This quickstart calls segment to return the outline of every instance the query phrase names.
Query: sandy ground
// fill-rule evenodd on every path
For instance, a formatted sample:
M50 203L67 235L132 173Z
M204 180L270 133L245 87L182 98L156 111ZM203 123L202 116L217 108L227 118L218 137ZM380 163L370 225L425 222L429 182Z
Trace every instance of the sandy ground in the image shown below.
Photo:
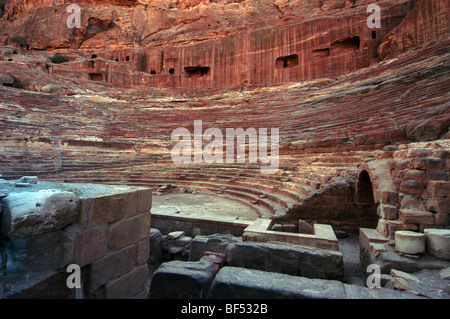
M348 233L348 236L345 238L339 238L339 247L343 255L344 261L344 280L350 283L360 277L361 282L365 281L365 275L360 265L359 246L359 234L354 234Z
M181 215L186 215L199 214L207 216L217 216L238 217L241 219L250 220L254 220L258 217L255 211L245 205L237 203L237 202L211 195L201 194L178 194L174 193L160 196L153 196L152 213L165 212L175 212L179 211Z

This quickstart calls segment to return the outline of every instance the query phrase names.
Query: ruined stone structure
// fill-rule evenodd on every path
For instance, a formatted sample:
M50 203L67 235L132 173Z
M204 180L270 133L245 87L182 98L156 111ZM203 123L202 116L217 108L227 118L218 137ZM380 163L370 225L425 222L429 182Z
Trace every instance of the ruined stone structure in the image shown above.
M2 192L2 251L1 296L7 298L140 298L147 296L146 287L148 275L147 261L149 253L149 245L148 236L150 228L151 190L137 187L101 187L97 185L90 185L43 183L13 183L1 180ZM75 292L67 287L68 266L74 264L80 267L83 279L79 291Z
M444 0L293 0L87 1L32 1L0 0L0 173L3 177L2 204L2 235L5 241L24 245L56 235L60 254L68 249L75 257L60 255L49 264L35 265L38 271L46 270L39 287L33 282L15 289L24 274L18 264L1 268L8 291L4 297L27 296L49 284L45 278L61 276L69 262L81 264L84 274L95 274L95 264L119 264L121 270L102 278L89 275L96 283L84 283L85 298L139 298L148 292L147 275L155 274L157 280L172 285L170 274L202 273L198 289L208 289L211 294L180 290L150 291L150 296L232 297L225 290L248 296L229 275L236 270L248 274L247 288L267 296L252 280L267 270L268 281L289 282L288 276L306 277L310 280L346 280L340 233L359 233L361 265L379 264L384 274L394 273L391 286L401 291L405 286L398 271L413 272L449 267L450 198L449 89L449 2ZM179 127L194 132L194 121L202 120L202 129L279 128L279 170L274 174L261 174L259 165L252 163L174 163L170 153L177 141L171 139L172 132ZM9 216L15 181L23 176L36 176L42 181L83 188L82 183L114 185L131 188L104 200L109 209L84 214L84 205L98 201L97 197L77 194L69 218L46 225L47 211L37 210L44 228L35 233L21 230ZM198 193L246 207L255 218L246 218L165 210L166 193L192 195ZM340 284L329 294L338 298L367 297L401 297L394 292L369 292ZM144 192L147 201L149 192L135 186L154 189L151 226L148 200L133 216L127 214L129 197ZM81 9L81 28L67 28L68 4L78 4ZM320 291L323 282L305 281L294 279L289 289L277 296L302 296L294 291L307 284ZM101 238L102 245L84 257L67 246L89 244L91 237ZM367 26L371 3L380 6L380 28ZM132 283L129 290L116 290L122 280ZM174 263L160 267L161 262L181 259L190 264ZM48 255L56 247L50 246L35 254ZM14 256L16 247L11 245L3 256ZM292 262L289 256L297 256L304 263ZM200 242L208 248L194 251ZM115 230L125 234L111 238ZM18 269L17 277L7 269ZM29 252L32 265L35 252ZM264 267L258 264L255 260L264 260Z

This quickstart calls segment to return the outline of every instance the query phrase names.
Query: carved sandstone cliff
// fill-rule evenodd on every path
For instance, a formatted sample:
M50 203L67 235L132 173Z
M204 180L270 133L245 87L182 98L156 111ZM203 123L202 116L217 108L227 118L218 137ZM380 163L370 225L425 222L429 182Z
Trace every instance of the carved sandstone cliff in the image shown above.
M352 185L335 179L351 177L358 165L375 158L385 145L448 139L449 115L448 24L441 23L436 33L427 3L433 3L434 12L441 12L448 4L439 0L423 1L377 1L383 8L381 30L367 30L367 5L376 1L306 1L181 2L165 7L162 2L137 3L130 6L79 2L90 14L83 17L82 28L73 35L65 25L67 4L45 5L32 2L20 13L7 6L1 24L3 40L14 46L0 49L0 105L3 117L0 129L2 175L8 178L29 174L57 180L139 184L155 186L166 183L225 196L247 203L264 216L279 216L291 212L294 219L308 215L340 225L363 222L377 223L369 214L360 214L352 196ZM215 127L224 130L228 127L259 128L280 127L280 172L272 177L263 176L251 165L192 165L187 168L175 165L169 156L174 143L170 138L173 129L184 127L192 131L193 121L203 119L203 128ZM377 57L377 53L390 52L385 44L396 40L407 29L414 33L414 21L421 21L427 37L422 37L411 46ZM36 37L26 38L21 50L9 39L22 33L25 27ZM58 22L48 20L49 25L35 22L57 9ZM166 16L168 22L143 23L148 15ZM68 62L54 63L55 51L64 55ZM336 182L342 191L327 186ZM325 209L318 204L324 201L331 204ZM212 17L221 23L207 25ZM372 217L378 217L373 206ZM251 7L257 14L249 14Z
M268 85L293 81L302 81L320 78L334 78L368 66L379 61L377 50L383 38L406 17L414 1L376 2L384 8L381 17L382 28L374 30L367 27L367 5L374 1L313 1L306 4L302 1L248 1L233 3L227 1L211 2L177 2L175 6L162 2L103 3L80 2L82 16L81 29L67 29L67 3L31 2L23 5L12 2L6 3L2 26L4 44L17 45L26 50L41 50L66 49L65 54L75 54L68 63L46 67L51 75L110 83L116 86L148 86L162 88L225 88Z
M126 46L171 46L183 44L191 44L211 39L219 39L238 32L283 25L289 23L310 21L322 18L335 18L319 23L324 27L333 28L345 26L346 22L341 23L339 17L352 16L364 20L368 16L365 12L368 4L375 1L315 0L311 1L289 0L285 1L263 0L232 1L228 0L210 1L105 1L101 0L81 1L20 1L10 0L4 1L3 17L0 22L1 36L22 36L26 38L30 48L39 49L66 48L116 48ZM376 1L383 9L383 19L396 16L398 25L409 11L413 0ZM74 3L79 4L81 8L81 28L76 31L67 28L66 21L69 14L66 10L68 5Z

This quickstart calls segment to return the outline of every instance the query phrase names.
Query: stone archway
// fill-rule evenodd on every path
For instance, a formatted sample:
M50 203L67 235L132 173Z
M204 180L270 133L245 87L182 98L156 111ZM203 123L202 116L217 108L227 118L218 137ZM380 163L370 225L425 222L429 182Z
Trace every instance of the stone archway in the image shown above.
M362 170L358 177L356 188L356 195L355 202L359 204L375 204L374 199L372 184L372 182L369 174L366 170Z
M358 219L361 227L366 228L376 228L378 221L377 207L378 205L375 201L372 179L368 170L360 170L360 171L357 177L356 185L356 189L355 193L354 202L357 207L358 215Z

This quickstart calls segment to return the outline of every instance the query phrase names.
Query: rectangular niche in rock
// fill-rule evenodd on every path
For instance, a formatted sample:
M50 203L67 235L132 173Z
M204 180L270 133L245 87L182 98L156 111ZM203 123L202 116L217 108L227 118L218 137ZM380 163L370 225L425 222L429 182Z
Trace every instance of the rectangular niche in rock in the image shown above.
M210 71L210 68L208 67L186 67L184 68L186 76L186 77L190 78L195 77L202 77L208 75Z
M96 81L103 81L103 75L99 73L89 73L89 80Z
M330 56L330 49L328 48L324 48L326 49L319 49L312 51L312 58L321 58Z
M347 51L347 50L351 51L359 49L360 45L360 37L358 36L355 36L351 37L339 40L333 43L332 43L331 47L333 51Z
M299 59L297 54L293 54L293 55L286 56L277 58L276 61L276 68L287 68L297 66L299 63Z

